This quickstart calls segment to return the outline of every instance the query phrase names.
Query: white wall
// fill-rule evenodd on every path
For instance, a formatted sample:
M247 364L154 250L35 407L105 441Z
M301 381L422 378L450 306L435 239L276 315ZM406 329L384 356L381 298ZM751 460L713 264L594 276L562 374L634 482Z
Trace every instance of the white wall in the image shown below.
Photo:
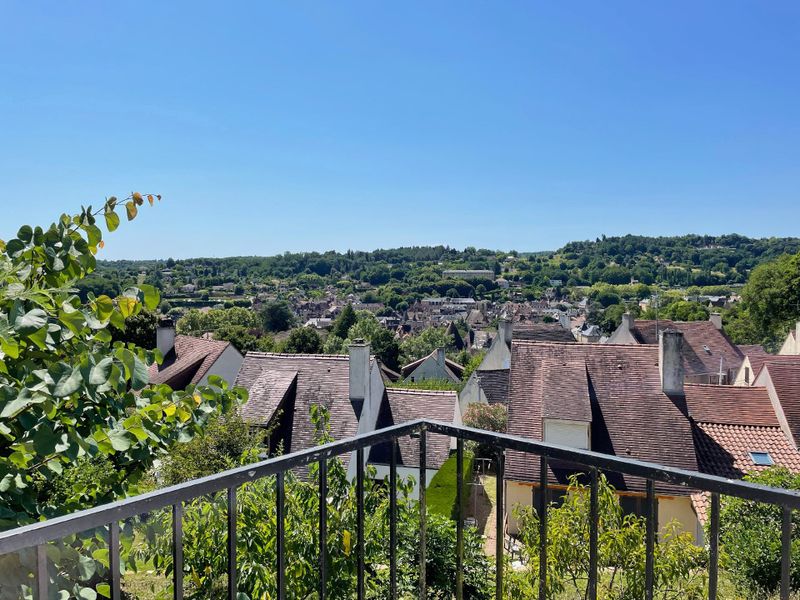
M229 385L233 385L243 361L243 356L231 343L214 363L203 378L199 382L200 385L207 385L209 375L217 375L223 378Z
M552 443L582 449L590 449L589 424L584 422L553 419L544 419L544 442Z

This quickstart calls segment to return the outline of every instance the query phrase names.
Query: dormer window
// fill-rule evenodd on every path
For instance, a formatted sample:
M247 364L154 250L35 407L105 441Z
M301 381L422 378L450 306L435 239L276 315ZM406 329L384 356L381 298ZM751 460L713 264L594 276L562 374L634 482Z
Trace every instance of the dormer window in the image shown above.
M771 466L775 464L769 452L761 451L750 451L749 454L754 464L758 466Z

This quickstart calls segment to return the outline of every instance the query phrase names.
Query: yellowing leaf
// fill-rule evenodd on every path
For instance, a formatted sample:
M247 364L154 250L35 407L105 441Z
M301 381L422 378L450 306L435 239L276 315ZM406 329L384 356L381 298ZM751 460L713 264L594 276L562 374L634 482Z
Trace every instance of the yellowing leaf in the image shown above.
M148 194L147 197L148 200L150 205L152 206L154 203L154 197L152 194Z
M196 405L198 406L201 404L202 400L201 396L198 394L194 394L193 398Z
M98 246L100 249L104 248L105 242L101 240L98 244Z
M132 199L136 206L141 206L143 203L143 198L141 193L137 192L133 192L132 195Z
M138 213L137 204L133 201L128 201L126 204L127 217L129 221L135 219Z
M120 296L117 300L120 311L123 317L127 318L134 314L137 303L137 299L126 296Z
M175 404L170 404L164 408L164 413L169 417L173 416L176 412L177 408Z
M351 535L348 530L344 530L343 535L343 541L344 551L347 556L349 556L351 552Z

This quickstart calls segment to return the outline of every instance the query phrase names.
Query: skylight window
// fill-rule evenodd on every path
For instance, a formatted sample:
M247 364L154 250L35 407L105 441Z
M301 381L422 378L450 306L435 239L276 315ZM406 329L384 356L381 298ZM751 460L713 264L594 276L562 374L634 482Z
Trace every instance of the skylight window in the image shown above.
M771 466L775 463L772 458L768 452L758 451L750 451L749 453L752 460L755 465L760 466Z
M711 350L708 345L703 345L703 347L704 351L708 354L711 354Z

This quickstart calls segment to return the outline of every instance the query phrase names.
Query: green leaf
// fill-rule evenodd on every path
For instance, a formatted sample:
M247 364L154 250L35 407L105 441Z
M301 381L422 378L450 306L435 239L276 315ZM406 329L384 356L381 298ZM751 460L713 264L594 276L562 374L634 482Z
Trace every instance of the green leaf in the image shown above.
M131 384L134 390L139 390L145 387L149 382L149 372L147 367L138 357L134 357L133 367L131 375Z
M111 589L109 584L101 583L96 585L96 589L97 593L106 598L111 598Z
M83 328L86 322L83 314L80 310L74 310L68 311L62 311L59 316L59 320L76 335L79 335Z
M116 429L106 432L113 449L119 452L123 452L128 450L132 444L132 441L124 430L119 430Z
M46 465L48 469L52 471L58 475L61 475L63 470L63 465L59 459L53 459L48 461Z
M88 384L98 386L106 383L109 379L113 363L113 359L107 356L94 366L91 370Z
M118 214L112 210L107 210L105 213L105 218L108 231L111 232L115 231L120 225L120 219Z
M117 300L120 312L124 318L128 318L134 314L136 307L138 303L136 299L128 296L120 296Z
M157 289L153 286L145 284L138 286L142 292L144 296L144 303L147 308L151 310L155 310L158 306L160 302L160 295Z
M93 589L86 587L80 589L78 593L78 598L82 600L97 600L97 593Z
M48 372L53 379L54 384L52 392L53 396L58 397L65 397L74 393L80 389L83 383L83 379L79 369L70 367L64 363L56 363L49 368Z
M16 340L13 339L7 340L3 338L0 338L0 349L8 356L13 359L19 358L19 346Z
M33 309L24 314L19 315L14 321L14 329L22 335L28 335L42 328L47 324L48 316L44 310L36 308L38 309Z
M44 400L39 396L33 396L28 388L23 388L16 397L7 402L0 413L0 418L11 418L16 416L21 412L30 406L36 404L40 403Z
M17 238L26 243L30 243L33 236L33 229L28 225L23 225L19 230L17 234Z

